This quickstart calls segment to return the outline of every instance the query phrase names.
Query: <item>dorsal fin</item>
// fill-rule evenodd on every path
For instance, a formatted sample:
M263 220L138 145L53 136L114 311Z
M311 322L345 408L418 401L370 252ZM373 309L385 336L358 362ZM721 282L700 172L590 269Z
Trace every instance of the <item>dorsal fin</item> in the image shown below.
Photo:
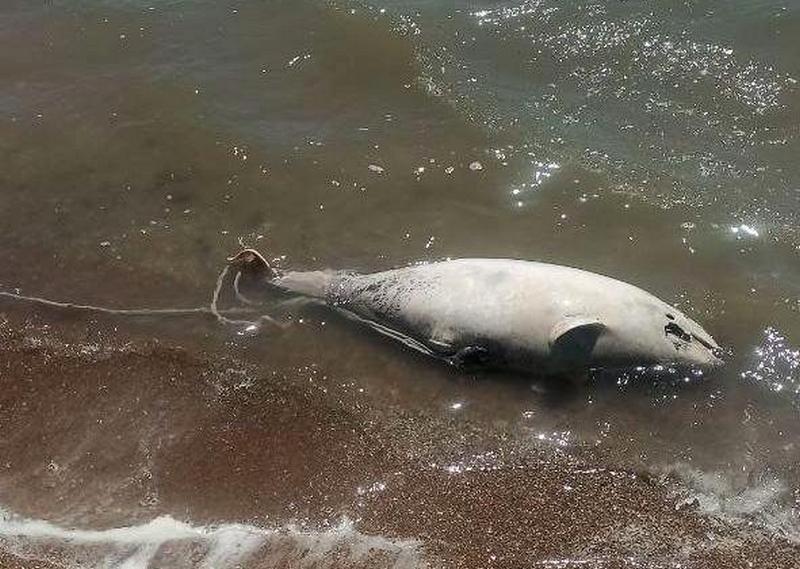
M551 353L558 359L566 363L580 364L588 360L599 336L606 327L599 317L585 314L567 316L555 324L551 330L550 337L550 343Z
M585 329L585 331L594 331L598 332L606 327L599 317L585 314L569 315L558 322L552 327L550 334L550 342L551 346L558 342L563 336L579 329Z

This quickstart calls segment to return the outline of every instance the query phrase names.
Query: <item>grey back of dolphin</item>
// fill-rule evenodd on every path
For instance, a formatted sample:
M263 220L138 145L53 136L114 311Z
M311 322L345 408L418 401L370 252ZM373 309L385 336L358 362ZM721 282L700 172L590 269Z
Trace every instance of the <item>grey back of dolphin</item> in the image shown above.
M290 292L315 297L422 352L458 364L475 363L516 370L549 373L597 367L641 366L665 364L712 367L721 363L714 353L720 348L701 326L673 307L640 288L612 278L569 267L529 261L498 259L457 259L365 274L336 271L289 272L270 279L271 284Z

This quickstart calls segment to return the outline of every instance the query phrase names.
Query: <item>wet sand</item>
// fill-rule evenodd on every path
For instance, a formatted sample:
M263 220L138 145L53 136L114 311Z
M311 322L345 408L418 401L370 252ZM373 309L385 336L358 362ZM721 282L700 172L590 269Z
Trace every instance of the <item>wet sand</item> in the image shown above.
M0 555L0 563L4 568L11 569L57 569L58 565L40 561L29 560L3 552Z

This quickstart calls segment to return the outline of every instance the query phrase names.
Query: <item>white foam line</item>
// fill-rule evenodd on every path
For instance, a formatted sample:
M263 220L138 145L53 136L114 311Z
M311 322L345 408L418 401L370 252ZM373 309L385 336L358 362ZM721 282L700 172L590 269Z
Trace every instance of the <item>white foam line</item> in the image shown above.
M143 524L99 530L62 527L47 521L24 518L0 509L0 547L24 559L44 561L64 567L86 569L148 569L156 558L159 566L223 569L238 567L260 551L276 562L290 560L300 567L327 567L344 556L356 566L371 567L377 565L399 569L411 569L424 567L418 542L410 540L396 540L381 536L370 536L358 532L351 521L345 519L336 526L322 530L309 530L291 525L270 529L241 524L224 524L213 526L194 526L167 516L161 516Z
M47 539L58 539L87 544L107 543L130 544L140 545L144 544L161 543L168 540L202 539L214 533L205 528L196 528L167 516L158 517L140 526L123 527L100 530L65 529L46 521L20 518L4 513L0 517L0 537L21 537Z

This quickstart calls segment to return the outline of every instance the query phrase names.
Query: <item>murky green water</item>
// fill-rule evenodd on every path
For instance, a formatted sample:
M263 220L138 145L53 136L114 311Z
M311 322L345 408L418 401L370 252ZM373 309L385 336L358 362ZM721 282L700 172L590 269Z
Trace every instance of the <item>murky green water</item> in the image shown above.
M9 466L0 479L0 502L21 516L71 527L132 526L165 514L190 525L156 526L155 534L188 540L197 525L245 522L260 532L305 520L309 532L334 527L345 545L384 536L375 547L392 563L484 566L490 553L510 567L549 561L619 563L636 534L631 522L611 537L573 522L592 518L604 480L570 505L539 489L588 545L541 548L507 532L493 542L485 528L522 528L536 508L513 510L531 496L532 459L560 464L548 480L581 472L564 455L604 468L670 477L666 487L695 493L699 518L752 523L769 537L797 544L800 489L800 162L800 8L795 1L620 2L570 3L542 0L496 2L114 1L4 1L0 16L0 287L33 295L100 306L198 306L207 303L223 260L243 243L257 247L287 267L377 269L446 257L491 256L543 260L586 268L639 285L686 310L735 354L725 370L702 379L619 377L558 394L520 379L455 374L317 309L289 309L291 326L250 337L206 319L88 317L3 301L5 349L2 457ZM471 496L467 472L487 476L486 514L475 513L452 496ZM659 568L682 560L674 543L636 561ZM480 537L458 536L434 512L449 509ZM416 511L411 489L417 476L436 503ZM763 559L744 534L734 534L744 558ZM321 546L318 566L337 566L342 556ZM159 566L146 548L134 548L138 567ZM289 555L272 565L300 567L309 560ZM702 538L687 562L704 563ZM641 539L670 534L666 521ZM90 548L88 566L102 566L101 554ZM659 493L663 521L674 504ZM93 421L101 416L113 426L99 432ZM610 540L620 546L609 552L594 546ZM500 493L499 487L521 489L517 497ZM628 502L622 485L609 494Z

